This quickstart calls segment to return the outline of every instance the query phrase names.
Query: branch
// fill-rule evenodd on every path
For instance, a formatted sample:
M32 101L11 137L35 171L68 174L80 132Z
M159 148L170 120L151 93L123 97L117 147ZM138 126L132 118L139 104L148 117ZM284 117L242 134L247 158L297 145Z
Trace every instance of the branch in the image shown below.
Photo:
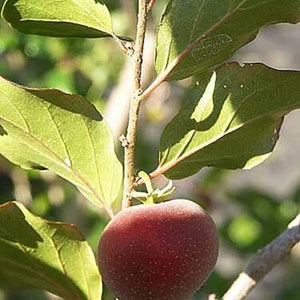
M135 45L134 64L134 79L133 77L134 86L131 101L131 105L129 115L129 120L127 129L126 142L124 145L125 152L124 153L124 191L122 207L125 208L131 206L131 198L130 194L134 187L135 176L134 171L135 145L137 128L138 116L139 109L141 100L140 98L141 90L141 77L143 57L144 44L146 28L147 18L147 0L139 0L139 4L138 19L136 39Z
M298 214L293 221L289 224L287 229L280 235L269 244L260 250L256 256L252 260L244 272L239 275L239 276L229 289L223 296L220 300L242 300L246 298L246 297L259 281L275 267L291 250L300 240L300 214Z

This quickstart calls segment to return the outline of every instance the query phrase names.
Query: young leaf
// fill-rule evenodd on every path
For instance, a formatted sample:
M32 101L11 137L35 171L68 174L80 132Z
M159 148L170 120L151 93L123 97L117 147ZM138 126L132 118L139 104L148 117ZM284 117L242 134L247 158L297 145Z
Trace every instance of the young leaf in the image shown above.
M160 160L159 167L151 175L164 173L168 178L179 179L189 176L199 171L202 167L211 166L229 169L246 168L251 168L265 160L271 153L277 141L283 116L293 110L300 107L300 72L274 70L261 64L250 64L242 67L235 63L221 66L215 73L203 73L192 90L188 95L183 106L179 112L167 126L162 134L160 148Z
M112 20L109 12L106 6L101 3L97 3L93 0L58 0L54 1L50 0L32 0L28 1L24 0L7 0L3 8L2 13L3 18L14 28L24 33L42 35L56 37L76 37L99 38L113 35Z
M164 72L168 80L182 79L209 69L220 64L232 56L235 51L255 38L260 28L265 25L283 22L296 23L300 21L300 0L290 0L283 3L282 0L271 0L267 1L257 0L209 0L171 0L168 5L161 21L157 36L157 43L156 68L159 74Z
M56 89L32 89L18 86L0 77L0 153L14 163L26 168L44 168L49 169L76 185L90 201L99 206L104 206L109 213L110 207L118 195L121 186L122 176L122 167L115 154L113 138L108 126L94 106L81 96L66 94Z
M5 288L16 289L39 289L46 290L68 300L93 300L101 298L102 290L102 283L93 252L79 231L73 225L60 223L49 222L33 215L19 202L10 202L0 205L0 286Z

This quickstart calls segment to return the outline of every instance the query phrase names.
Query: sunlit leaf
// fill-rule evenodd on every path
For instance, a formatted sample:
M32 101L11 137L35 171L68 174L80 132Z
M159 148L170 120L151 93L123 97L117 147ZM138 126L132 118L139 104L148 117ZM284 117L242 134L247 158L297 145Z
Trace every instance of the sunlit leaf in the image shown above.
M168 5L162 19L157 36L157 43L156 68L159 73L164 72L169 73L168 80L181 79L202 72L220 64L232 56L235 51L255 38L260 28L268 24L273 24L282 22L295 23L300 22L300 0L290 0L286 1L278 0L270 0L266 1L258 0L185 0L171 0Z
M2 17L14 28L25 33L34 34L57 37L79 37L100 38L114 35L113 30L111 16L106 6L102 3L97 3L93 0L42 0L7 0L3 8Z
M0 286L5 288L16 289L39 289L46 290L59 296L64 299L75 300L73 299L91 300L100 299L102 292L102 283L93 252L79 231L72 225L68 224L56 223L47 221L33 215L19 202L9 202L0 206Z
M94 106L81 96L67 94L55 89L31 89L15 85L0 77L0 153L14 163L26 168L44 168L49 169L71 182L81 190L95 205L104 206L109 213L111 205L118 195L122 180L122 167L115 154L113 138L108 126Z
M168 178L178 179L190 176L206 166L213 166L227 169L252 168L266 159L271 153L278 139L283 116L289 112L300 107L300 72L274 70L261 64L247 65L242 67L237 64L233 63L220 67L215 73L209 72L199 77L195 86L186 97L183 106L179 112L167 126L162 134L160 148L160 165L154 173L165 173Z

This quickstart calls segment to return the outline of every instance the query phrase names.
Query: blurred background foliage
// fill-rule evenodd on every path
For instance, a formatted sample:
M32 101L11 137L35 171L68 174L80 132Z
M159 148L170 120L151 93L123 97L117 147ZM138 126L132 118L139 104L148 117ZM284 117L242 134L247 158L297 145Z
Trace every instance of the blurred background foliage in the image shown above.
M300 173L289 172L288 163L278 165L279 150L273 159L252 171L227 171L215 169L205 169L195 176L183 181L177 181L177 197L186 197L195 201L204 206L213 216L218 226L221 242L220 257L216 269L203 288L200 289L192 299L204 299L210 292L221 296L259 248L263 247L284 230L288 223L296 214L300 206ZM73 39L56 39L22 34L13 30L5 23L1 21L0 38L0 74L14 82L32 87L50 87L85 96L103 112L119 80L120 73L125 67L125 58L117 46L109 39L95 40ZM75 223L82 231L92 247L96 251L99 236L108 221L106 217L82 197L73 186L49 172L27 171L22 170L0 157L0 204L15 199L21 201L35 214L50 220ZM140 170L153 170L156 164L159 137L163 127L177 110L181 100L182 90L190 82L186 80L177 84L172 83L164 84L156 94L142 108L137 147L137 165ZM300 300L300 250L298 246L293 252L290 258L283 262L269 275L258 286L248 299ZM265 61L270 59L279 64L283 62L287 68L300 68L300 56L274 47L268 44L277 36L286 38L289 33L279 26L268 29L262 38L237 54L236 58L242 61ZM112 12L116 33L134 36L134 7L126 0L106 2ZM58 298L43 291L0 291L0 300L32 299L37 300L56 299ZM285 192L276 192L276 187L286 182L273 180L279 172L293 173L293 185L286 188ZM155 8L150 19L149 28L155 30L165 1L161 1ZM110 300L115 298L106 289L102 300ZM299 142L292 138L289 146L283 141L285 148L294 147ZM300 158L289 163L299 169ZM154 78L153 68L149 67L148 76ZM244 177L244 172L250 172L251 182ZM266 184L266 174L273 186ZM157 185L163 184L165 180L156 180ZM122 154L116 138L120 158ZM299 41L300 31L299 26L297 30ZM272 52L268 52L267 48L271 46ZM289 136L288 129L283 134ZM292 62L287 61L287 57L291 58ZM271 66L272 61L266 61ZM290 49L296 48L291 44Z

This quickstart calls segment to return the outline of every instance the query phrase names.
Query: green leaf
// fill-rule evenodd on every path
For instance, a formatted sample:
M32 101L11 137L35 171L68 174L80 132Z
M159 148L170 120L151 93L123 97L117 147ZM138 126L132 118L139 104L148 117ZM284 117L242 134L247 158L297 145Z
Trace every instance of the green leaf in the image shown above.
M235 51L255 38L260 28L268 24L273 24L282 22L295 23L300 22L300 0L290 0L286 1L278 0L270 0L266 1L258 0L185 0L171 0L168 5L161 21L157 36L157 43L156 68L158 73L164 72L168 80L173 80L182 79L190 76L210 69L222 63L233 55Z
M111 205L117 197L121 187L122 177L122 167L115 154L113 138L108 126L94 106L81 96L67 94L55 89L32 89L15 85L0 76L0 153L14 163L26 168L45 168L53 171L78 187L88 199L98 206L104 206L109 213Z
M59 296L65 299L76 300L93 300L101 298L102 290L102 283L93 252L79 231L71 224L56 223L47 221L33 215L19 202L9 202L0 206L0 286L5 288L16 289L39 289L46 290Z
M100 38L114 35L113 32L111 16L106 6L101 3L97 3L93 0L42 0L7 0L3 8L2 13L3 18L14 28L24 33L42 35L56 37L77 37Z
M278 139L283 116L289 112L300 107L300 72L274 70L261 64L250 64L242 67L235 63L224 65L217 69L216 73L207 72L199 77L194 88L188 94L180 111L166 127L161 138L159 167L151 175L164 173L170 179L180 179L192 175L205 166L213 166L226 169L251 168L265 160L271 153Z

